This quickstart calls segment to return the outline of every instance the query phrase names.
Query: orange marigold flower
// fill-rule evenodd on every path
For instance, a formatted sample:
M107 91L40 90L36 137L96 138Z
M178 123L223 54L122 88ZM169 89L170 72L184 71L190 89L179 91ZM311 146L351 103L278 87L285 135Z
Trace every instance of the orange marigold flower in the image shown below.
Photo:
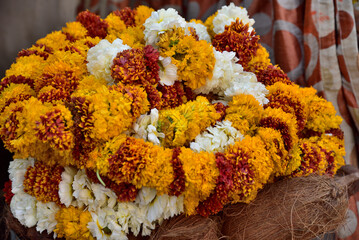
M292 85L293 84L288 77L284 72L279 66L270 64L271 65L257 64L246 70L255 73L256 77L257 77L257 81L262 83L266 86L268 86L272 85L277 82L282 82L288 85Z
M87 10L79 13L76 19L79 22L87 29L88 33L89 36L94 38L95 37L105 38L107 34L107 32L108 24L97 15Z
M149 147L152 145L145 143L143 139L136 139L129 136L125 141L113 155L108 159L109 165L109 171L108 175L111 179L117 183L125 182L130 183L136 182L139 174L141 170L145 167L146 162L149 157Z
M178 147L173 149L173 152L171 162L173 169L174 175L174 179L172 183L170 184L169 189L170 187L169 195L179 196L185 189L185 175L182 162L179 160L179 156L181 152L181 148Z
M233 185L233 165L228 161L223 153L216 153L216 161L217 167L219 171L219 175L217 179L216 187L214 191L205 201L201 202L196 209L198 213L202 216L207 217L210 215L215 214L222 210L224 205L228 202L228 192L232 189Z
M48 112L44 115L40 115L40 121L36 122L35 135L41 140L50 144L51 147L61 150L66 150L71 149L74 143L74 138L72 133L69 128L72 126L72 121L71 123L66 115L69 113L64 112L56 108L52 111Z
M233 22L230 26L226 26L224 32L214 36L212 43L216 50L221 52L226 51L230 52L231 51L236 52L236 56L239 60L237 61L245 68L251 60L255 54L257 50L258 46L259 36L254 35L256 34L254 30L249 31L249 24L244 25L241 21L237 18L236 22Z
M176 81L173 85L169 86L159 84L157 87L158 91L162 93L161 101L162 101L161 109L172 108L176 107L186 102L187 98L186 99L185 94L183 86L180 82Z
M262 119L260 120L259 125L261 127L273 128L274 129L280 131L281 134L285 145L285 150L290 151L293 147L293 146L297 144L298 140L297 131L297 126L295 118L295 116L289 113L284 112L282 109L278 108L271 108L269 107L264 110L264 114Z
M131 8L127 7L123 8L124 9L114 11L113 14L120 17L121 19L125 23L127 27L132 27L136 25L135 22L135 16L137 13L138 12L134 9L133 11Z
M308 109L306 102L302 95L298 85L292 84L294 85L288 85L282 82L278 82L268 87L267 88L269 92L267 96L266 96L269 101L269 103L263 106L265 108L269 107L274 108L281 108L285 112L290 113L296 116L297 124L298 131L300 131L304 128L307 121Z
M58 193L59 189L59 184L62 179L61 175L64 170L62 166L55 165L53 166L49 166L41 162L37 161L34 166L35 167L30 166L27 170L25 174L24 184L24 191L29 194L36 197L38 201L47 202L54 202L60 205L61 203Z
M1 80L0 85L0 93L12 83L19 84L25 84L29 85L33 90L34 88L34 80L29 78L23 77L25 76L20 75L14 76L16 75L10 75L12 76L5 77Z
M146 85L145 88L147 94L147 98L150 104L150 108L153 109L153 108L162 109L162 103L161 99L162 93L155 88L155 87L151 85Z
M125 84L149 85L153 85L159 83L159 66L158 64L159 52L149 45L142 49L132 49L123 51L117 54L116 58L114 59L111 71L111 75L116 82L121 82Z

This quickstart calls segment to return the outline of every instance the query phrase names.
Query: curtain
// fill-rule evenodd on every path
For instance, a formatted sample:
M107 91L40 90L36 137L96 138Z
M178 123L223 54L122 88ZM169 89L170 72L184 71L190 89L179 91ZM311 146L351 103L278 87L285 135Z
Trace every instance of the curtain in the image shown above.
M236 5L246 7L250 15L256 22L254 26L261 39L261 44L269 51L272 63L277 64L286 72L291 80L302 86L311 86L317 89L318 93L332 103L343 120L341 127L344 132L346 153L345 160L346 164L358 166L358 157L359 101L359 80L357 34L352 0L233 0ZM205 0L149 0L145 1L129 0L82 0L78 10L88 9L98 13L103 17L113 10L129 6L133 8L141 4L145 4L155 9L171 7L177 9L179 13L188 20L194 18L204 20L222 6L229 3L229 1ZM359 192L350 198L350 209L347 215L347 224L337 231L336 239L359 239L358 209L359 205ZM326 236L326 239L333 239L333 236Z

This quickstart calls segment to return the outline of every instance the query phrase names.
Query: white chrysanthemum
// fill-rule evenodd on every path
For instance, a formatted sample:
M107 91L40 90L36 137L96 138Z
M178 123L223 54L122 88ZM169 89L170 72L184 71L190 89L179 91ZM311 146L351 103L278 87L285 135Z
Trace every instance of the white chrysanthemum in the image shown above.
M25 174L29 166L34 166L35 159L31 158L27 158L29 159L14 159L14 160L10 162L8 171L9 173L9 178L12 182L12 193L16 194L17 193L23 192L24 188L23 186L23 182L25 178Z
M131 216L131 212L137 207L136 206L133 202L122 202L117 204L117 210L115 213L116 222L122 227L122 232L123 230L126 234L129 233L129 224Z
M104 207L106 208L99 208L95 210L97 211L91 211L92 221L89 222L87 226L88 228L92 234L96 239L109 240L121 239L126 240L127 238L126 233L122 231L121 226L117 225L115 221L116 221L116 217L115 212L112 208L108 207Z
M138 192L138 193L136 197L135 203L139 204L140 205L145 206L151 203L156 196L157 192L156 189L148 187L142 187Z
M243 139L243 135L239 131L233 127L231 122L226 120L222 122L217 122L214 127L209 127L202 133L195 137L195 142L190 142L190 148L194 151L198 153L202 151L211 152L222 152L230 145L234 144L235 142Z
M90 188L92 189L92 192L95 198L95 201L93 202L94 203L89 205L89 210L93 210L99 207L105 207L114 208L117 202L117 197L115 193L110 189L107 188L100 184L94 183L92 183Z
M232 22L235 22L237 18L245 24L249 23L249 31L252 31L252 27L254 23L254 19L249 18L247 11L245 8L235 6L232 2L231 4L227 6L223 6L218 12L216 16L213 20L213 27L214 25L213 31L217 34L221 33L225 30L225 26L229 26Z
M159 35L167 30L171 29L175 27L180 27L185 28L186 24L186 23L185 19L180 16L176 10L172 8L167 8L169 9L161 9L157 11L153 11L150 17L146 19L145 23L143 24L145 28L144 32L146 43L155 47L155 45L159 40Z
M160 79L160 84L170 86L174 84L174 83L177 79L177 66L171 63L171 57L168 57L164 58L161 56L160 55L159 59L161 63L160 65L161 67L159 75Z
M208 42L209 43L211 43L211 38L209 34L208 35L207 27L204 25L199 23L193 22L188 22L187 24L187 28L188 27L194 28L199 39L200 40L204 40Z
M85 170L79 170L75 176L74 175L74 180L72 185L73 191L74 189L73 195L76 199L79 207L87 206L94 203L94 198L92 194L92 191L90 181L87 176L85 172Z
M217 51L213 48L214 55L216 60L213 72L213 75L211 79L207 79L205 85L199 88L195 89L195 93L198 94L202 93L207 94L211 92L221 95L223 95L223 93L231 84L232 79L239 76L243 71L242 65L236 63L237 60L235 52L229 52L225 51L221 52Z
M131 48L127 45L125 45L121 39L117 39L112 42L112 45L107 39L103 39L95 46L89 49L87 55L87 62L88 60L87 67L88 71L97 78L101 79L101 78L105 79L108 83L110 85L114 83L111 74L111 67L113 63L113 59L115 58L118 53Z
M68 207L72 205L76 206L77 205L75 200L73 196L73 190L72 185L74 180L74 176L77 174L77 170L74 168L68 166L67 165L61 175L61 179L62 179L59 184L59 196L61 203Z
M156 108L152 109L149 115L145 114L140 116L134 124L133 129L135 132L134 138L141 138L147 141L149 141L156 145L160 145L160 140L157 138L163 138L165 137L164 133L161 133L157 132L158 119L159 117L158 111Z
M26 226L27 227L31 227L35 226L38 220L36 214L36 202L37 204L36 198L28 194L23 192L18 192L20 193L15 194L12 199L10 204L10 208L13 215L16 219L18 219L21 224Z
M55 218L56 213L60 210L60 208L56 203L52 202L45 203L38 201L36 205L37 211L37 215L38 222L36 228L36 230L40 232L40 233L45 230L46 230L49 235L55 228L57 223L57 222Z
M254 73L248 72L243 72L240 76L233 79L231 83L231 86L224 91L225 98L223 99L230 101L233 96L241 94L249 94L255 97L258 102L262 105L263 105L269 102L269 101L266 97L267 93L268 95L268 91L265 86L265 85L257 81L257 79Z
M127 209L130 213L131 216L128 223L128 227L131 229L132 233L136 236L140 233L141 229L141 226L151 226L151 223L149 223L146 216L147 216L148 206L139 206L138 204L134 204L128 203L127 205Z

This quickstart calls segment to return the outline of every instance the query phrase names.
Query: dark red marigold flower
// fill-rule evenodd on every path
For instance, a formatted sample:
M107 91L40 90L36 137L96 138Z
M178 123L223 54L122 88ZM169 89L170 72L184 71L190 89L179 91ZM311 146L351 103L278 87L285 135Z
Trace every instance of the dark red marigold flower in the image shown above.
M107 32L108 24L97 15L87 10L79 13L76 19L79 22L87 29L88 33L89 36L94 38L95 37L104 38L107 36Z

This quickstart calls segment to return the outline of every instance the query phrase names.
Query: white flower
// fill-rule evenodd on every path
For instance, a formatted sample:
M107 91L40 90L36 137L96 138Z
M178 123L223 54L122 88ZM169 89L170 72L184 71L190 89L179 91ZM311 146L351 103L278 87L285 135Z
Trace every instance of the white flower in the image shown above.
M115 193L112 190L107 188L100 184L94 183L92 183L91 186L92 192L95 198L94 204L89 206L90 211L92 209L94 209L100 207L105 207L114 208L117 202L117 197Z
M232 22L235 22L237 18L245 24L249 23L249 31L252 31L252 27L254 23L254 19L250 19L248 15L247 11L245 8L237 7L232 3L231 4L227 6L223 6L220 10L219 9L216 16L213 20L213 24L214 28L213 31L217 34L221 33L225 30L225 26L229 26Z
M122 227L122 231L123 231L126 233L130 232L129 231L129 224L131 216L131 209L136 208L136 206L135 204L131 202L127 203L128 202L124 202L122 203L118 203L117 207L117 211L115 213L116 220L118 224Z
M88 223L87 227L95 238L97 239L101 239L105 240L110 239L127 239L126 234L119 227L114 225L116 217L115 215L115 211L111 208L107 207L103 208L99 208L94 210L96 211L91 211L92 221Z
M72 186L74 178L75 174L76 176L77 171L76 169L68 166L67 165L61 175L62 180L60 181L59 186L59 195L61 203L63 203L67 208L71 205L77 206L76 205L75 200L73 197L73 190Z
M265 85L257 81L257 79L254 73L248 72L243 72L240 76L233 79L229 88L227 88L224 92L225 98L223 99L230 101L233 96L241 94L249 94L255 97L258 102L262 105L263 105L269 102L269 100L265 97L268 93L268 91L265 86Z
M160 66L161 64L162 66L159 74L160 80L160 84L169 86L173 85L177 78L177 66L171 63L171 57L168 57L164 58L161 56L160 55L159 59L161 62Z
M200 93L207 94L211 92L221 95L223 95L223 92L229 87L231 82L233 78L238 77L243 71L242 65L236 63L237 60L235 52L229 52L225 51L221 52L217 51L213 48L214 55L216 60L213 72L213 75L211 79L207 79L205 85L195 90L195 93L198 94Z
M160 145L160 140L157 138L163 138L165 137L164 133L161 133L157 132L158 121L159 115L158 111L156 108L152 109L149 115L145 114L140 116L134 124L133 129L135 132L134 138L141 138L147 141L149 141L156 145Z
M36 214L36 202L37 204L36 198L26 193L22 192L21 192L14 195L11 201L10 206L11 211L14 217L18 219L21 224L26 226L27 227L31 227L35 226L38 220Z
M211 38L209 34L208 35L207 27L204 25L199 23L193 22L188 22L187 25L187 27L191 27L194 28L199 39L200 40L204 40L208 42L209 43L211 43Z
M55 228L57 223L57 222L55 218L56 213L58 212L60 208L56 203L52 202L45 203L38 201L36 205L38 222L36 228L36 230L40 232L40 233L45 230L46 230L49 235Z
M103 39L95 46L89 49L87 55L87 62L88 60L87 67L88 71L97 78L101 79L102 78L109 82L107 83L110 85L114 83L113 79L111 75L111 67L113 63L113 59L115 58L118 53L131 48L127 45L125 45L121 39L117 39L112 42L112 45L107 39Z
M79 170L75 176L74 175L74 180L72 186L74 190L73 195L76 199L78 203L79 207L81 207L85 205L87 206L94 203L94 200L90 186L90 181L87 176L85 172L85 170Z
M186 23L185 19L180 16L176 10L172 8L168 8L167 10L163 9L161 9L157 11L153 11L151 15L148 19L147 18L144 24L143 24L145 28L144 32L146 43L147 45L151 45L155 47L155 45L159 40L159 35L167 30L171 29L175 27L180 27L185 28L186 24Z
M17 193L23 192L24 188L23 186L23 182L25 178L25 174L27 170L28 167L33 166L34 166L35 159L31 158L27 158L29 159L14 159L14 160L10 162L8 171L9 173L9 178L12 182L12 193L16 194Z
M137 196L136 197L135 203L145 206L145 205L149 205L153 200L156 196L157 192L156 189L148 187L142 187L138 192Z
M217 122L214 127L208 127L204 132L200 134L195 138L195 142L190 142L190 147L193 151L198 152L204 151L209 152L223 152L229 145L233 144L237 141L243 139L243 135L239 131L233 127L231 122L226 120L222 122Z

